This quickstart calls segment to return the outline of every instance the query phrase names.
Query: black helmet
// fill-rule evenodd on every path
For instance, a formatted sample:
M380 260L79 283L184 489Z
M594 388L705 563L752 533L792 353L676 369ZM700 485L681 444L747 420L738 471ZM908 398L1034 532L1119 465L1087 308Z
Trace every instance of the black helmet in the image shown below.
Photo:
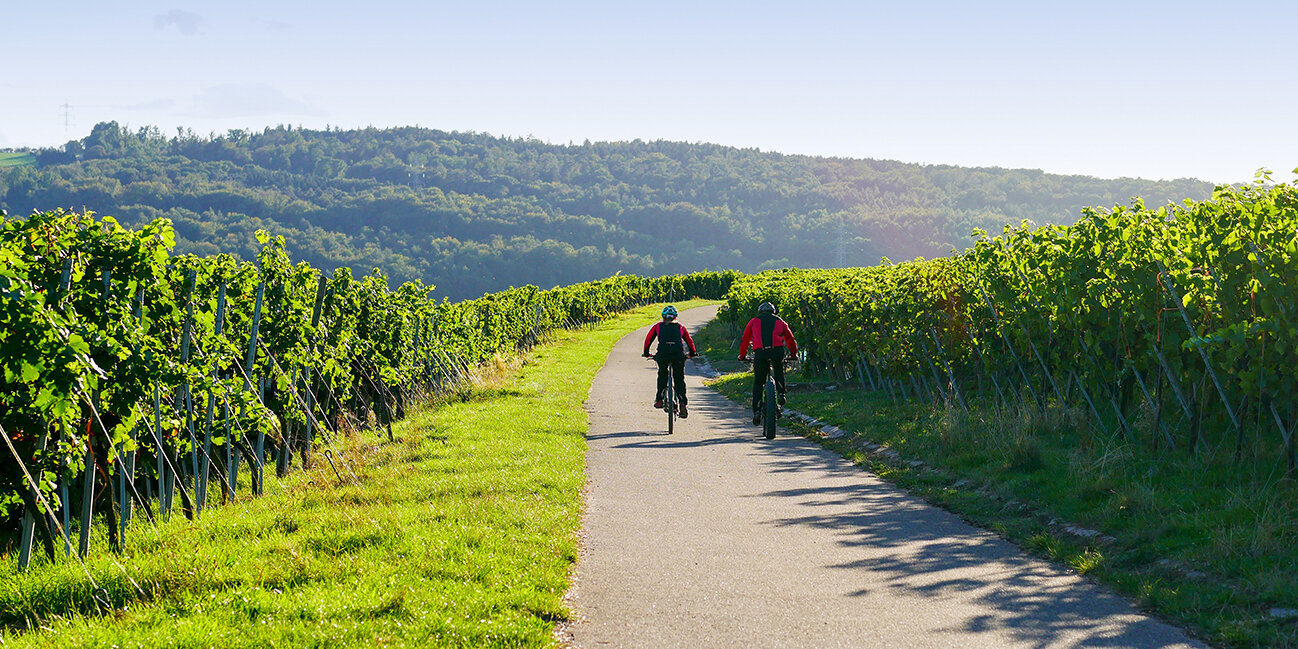
M758 312L761 314L775 314L777 310L773 304L769 302L765 302L758 306Z

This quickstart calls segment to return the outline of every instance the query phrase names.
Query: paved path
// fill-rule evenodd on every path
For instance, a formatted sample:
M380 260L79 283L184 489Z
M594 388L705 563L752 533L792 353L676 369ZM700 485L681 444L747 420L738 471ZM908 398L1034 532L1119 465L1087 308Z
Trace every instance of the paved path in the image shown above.
M644 329L620 341L596 379L587 406L590 416L585 544L570 597L581 619L568 630L576 647L745 647L1201 647L1176 629L1136 613L1125 601L1077 576L1026 555L1008 543L896 489L807 440L783 434L768 442L746 418L747 410L705 387L691 367L689 374L690 416L667 437L663 413L652 409L653 365L639 356ZM693 332L716 312L711 308L683 312L681 320Z

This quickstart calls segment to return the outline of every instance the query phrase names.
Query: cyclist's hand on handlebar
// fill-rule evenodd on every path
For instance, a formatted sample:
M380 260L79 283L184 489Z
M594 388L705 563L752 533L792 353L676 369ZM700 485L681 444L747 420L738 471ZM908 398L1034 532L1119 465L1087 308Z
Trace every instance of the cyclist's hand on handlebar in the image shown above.
M747 356L742 355L738 357L738 360L742 362L747 362L748 360Z

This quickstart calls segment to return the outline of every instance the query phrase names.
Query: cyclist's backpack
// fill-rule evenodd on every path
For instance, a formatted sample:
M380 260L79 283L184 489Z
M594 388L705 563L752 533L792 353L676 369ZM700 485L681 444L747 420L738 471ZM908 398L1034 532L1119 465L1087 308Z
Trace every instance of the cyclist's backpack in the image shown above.
M772 314L762 314L758 316L760 323L760 339L754 342L754 349L770 349L774 347L774 333L780 318Z
M680 358L685 356L685 351L681 324L673 322L660 324L658 336L658 356L666 358Z

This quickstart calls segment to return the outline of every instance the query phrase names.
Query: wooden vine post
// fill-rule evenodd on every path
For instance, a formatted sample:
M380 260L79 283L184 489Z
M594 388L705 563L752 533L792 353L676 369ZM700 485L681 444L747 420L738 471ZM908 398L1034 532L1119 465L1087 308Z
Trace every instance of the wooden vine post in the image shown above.
M119 473L120 513L119 518L120 528L119 535L124 545L125 539L125 533L133 514L135 479L139 426L138 424L130 430L129 447L122 456L123 460L122 469ZM138 290L133 310L133 317L137 324L142 323L144 296L144 287Z
M205 415L203 450L199 458L199 470L196 479L196 512L200 514L205 506L207 501L212 460L211 456L215 411L215 385L219 377L217 369L214 365L209 376L214 387L209 389ZM217 308L214 326L214 336L217 340L223 335L226 303L226 284L222 283L219 289Z
M29 564L34 538L37 512L24 508L20 534L19 570L23 572ZM70 292L70 284L73 261L65 258L59 283L51 300L51 304L56 304L64 296ZM37 451L43 451L48 443L48 427L39 435L36 447ZM65 544L70 552L70 545L65 525L62 529ZM67 510L67 496L63 495L61 501L61 508ZM41 495L35 491L32 495L32 502L38 502ZM62 489L66 495L66 476L61 482ZM52 530L55 526L54 521L45 522Z
M249 347L244 368L244 392L250 391L253 387L252 374L255 361L258 342L258 330L262 312L265 288L265 281L263 280L258 284L251 327ZM258 426L253 456L256 465L249 469L253 471L252 480L252 488L254 493L259 495L263 492L264 470L264 431Z
M1234 427L1239 429L1240 423L1220 378L1214 368L1203 345L1197 343L1193 345L1199 354L1212 381L1218 393L1224 407ZM1171 276L1160 260L1155 259L1161 276L1166 279L1164 286L1175 304L1189 333L1193 337L1198 337L1180 296L1176 289Z
M935 327L930 326L930 332L934 341L937 351L937 355L945 370L952 390L963 410L968 412L968 406L964 396L957 384L953 371L945 357L945 352L938 337Z
M305 438L303 443L302 456L303 468L309 468L312 463L312 455L315 417L313 379L312 368L309 361L304 368L304 408L306 412L305 423ZM322 315L323 305L327 283L327 278L322 275L318 280L317 292L314 303L311 324L312 337L317 330ZM313 357L316 347L314 336L309 342L309 356Z
M998 331L1018 370L1024 381L1025 385L1034 401L1044 408L1044 401L1038 395L1032 385L1030 378L1023 365L1020 358L1008 337L992 299L983 286L979 283L978 287L989 311L992 315Z
M187 276L184 293L186 303L181 342L180 361L182 366L187 365L190 359L193 333L193 318L194 302L193 295L196 287L197 271L192 269ZM187 378L184 383L177 387L175 403L177 407L184 407L186 412L185 425L190 435L192 447L194 440L192 403L189 384ZM169 447L166 454L170 465L168 497L169 501L173 499L177 485L181 484L179 472L181 466L174 448ZM185 505L187 499L182 493L182 506L188 516L193 514ZM197 469L196 449L194 459L194 468ZM169 502L169 507L175 503Z
M96 476L96 465L92 430L94 425L88 425L86 431L86 453L82 476L82 490L81 524L78 551L79 556L86 556L89 550L91 526L93 516ZM111 278L111 273L109 269L105 268L102 275L103 287L103 298L106 302L109 297ZM95 391L94 403L90 405L93 411L99 411L100 391L97 387ZM111 433L104 428L100 419L100 429L106 441Z
M161 388L155 384L153 391L153 404L154 424L153 429L155 438L156 462L158 485L159 508L161 517L165 522L170 514L170 487L173 479L169 470L168 455L166 451L166 439L162 429L161 416Z

